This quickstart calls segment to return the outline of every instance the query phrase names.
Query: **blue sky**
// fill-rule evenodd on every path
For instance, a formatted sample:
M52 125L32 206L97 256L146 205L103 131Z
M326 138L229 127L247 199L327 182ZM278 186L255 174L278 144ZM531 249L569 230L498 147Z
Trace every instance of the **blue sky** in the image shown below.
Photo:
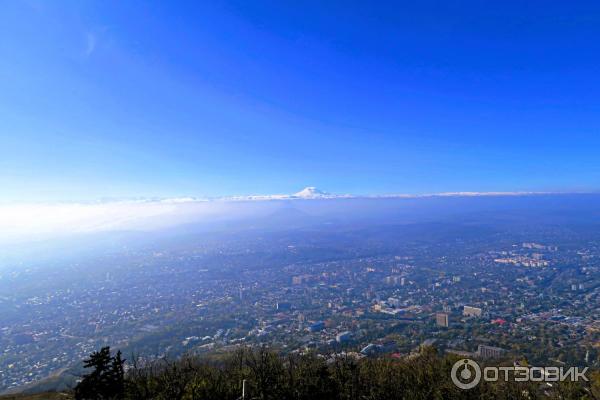
M104 197L171 196L224 196L242 194L292 193L309 184L330 192L364 194L464 191L596 191L600 178L600 5L596 2L360 2L202 2L68 1L4 1L0 16L0 201L90 200Z

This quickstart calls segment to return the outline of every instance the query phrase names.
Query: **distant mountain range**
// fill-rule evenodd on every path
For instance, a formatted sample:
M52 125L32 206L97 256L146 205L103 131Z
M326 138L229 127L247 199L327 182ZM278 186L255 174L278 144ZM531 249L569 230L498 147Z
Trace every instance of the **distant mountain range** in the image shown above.
M319 189L313 186L308 186L298 192L291 194L253 195L207 198L186 197L182 198L173 198L161 199L161 202L178 203L201 201L250 201L273 200L289 200L298 199L302 200L317 199L361 198L416 198L439 197L466 197L489 196L523 196L538 195L561 194L560 192L535 192L531 191L517 192L501 192L497 191L491 192L448 192L425 194L395 194L373 195L332 194Z
M191 224L200 224L208 227L224 223L233 224L265 218L274 221L273 214L283 207L293 206L310 216L320 216L327 221L341 217L351 220L375 216L388 220L394 215L415 217L417 209L431 209L431 213L445 210L464 211L474 211L474 207L496 210L498 206L491 203L533 202L540 202L533 210L538 210L541 205L545 207L553 203L543 200L548 197L557 196L566 201L578 201L585 205L593 203L599 194L587 193L512 192L460 192L429 194L354 195L348 194L332 194L311 186L292 194L259 195L203 198L198 197L115 199L105 199L93 202L84 202L0 204L0 243L6 244L94 232L137 231L150 231ZM305 223L311 219L285 216L284 220ZM277 220L283 220L280 214ZM526 209L532 206L523 205Z

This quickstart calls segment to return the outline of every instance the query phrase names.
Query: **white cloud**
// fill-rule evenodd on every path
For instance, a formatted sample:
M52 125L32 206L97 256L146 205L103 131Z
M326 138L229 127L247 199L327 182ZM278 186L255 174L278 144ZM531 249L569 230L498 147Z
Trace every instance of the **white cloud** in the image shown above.
M121 230L150 230L163 228L180 224L210 221L215 219L257 215L273 209L266 203L281 200L314 200L323 199L328 200L348 198L411 198L434 197L514 196L544 194L531 192L464 192L416 195L399 194L379 196L332 195L310 187L300 192L290 195L261 195L208 199L189 197L127 201L113 201L94 203L17 204L0 204L0 240L7 240L23 238L31 239L68 234Z
M96 43L97 41L96 37L97 36L92 33L87 33L86 36L86 45L85 50L84 52L85 56L90 56L94 51L96 47Z

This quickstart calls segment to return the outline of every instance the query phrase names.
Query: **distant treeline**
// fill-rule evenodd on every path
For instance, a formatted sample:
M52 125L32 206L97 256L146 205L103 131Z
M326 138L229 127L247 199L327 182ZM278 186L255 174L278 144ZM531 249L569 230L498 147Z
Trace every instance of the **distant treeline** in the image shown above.
M593 381L585 385L568 383L551 386L535 383L517 383L513 382L481 383L475 388L468 390L459 389L453 383L450 375L453 364L459 359L455 356L439 356L434 348L426 347L414 358L394 359L387 357L357 360L348 356L339 356L328 360L315 354L283 356L264 348L253 349L242 348L217 359L208 360L194 357L187 357L171 362L162 360L142 367L133 362L126 363L126 372L122 372L120 353L113 357L108 357L106 348L87 359L85 364L92 369L75 390L75 396L79 399L94 399L235 400L241 398L243 382L245 381L245 399L300 400L371 400L404 399L408 400L429 399L488 399L492 400L513 399L599 399L599 387ZM92 365L101 363L100 372Z

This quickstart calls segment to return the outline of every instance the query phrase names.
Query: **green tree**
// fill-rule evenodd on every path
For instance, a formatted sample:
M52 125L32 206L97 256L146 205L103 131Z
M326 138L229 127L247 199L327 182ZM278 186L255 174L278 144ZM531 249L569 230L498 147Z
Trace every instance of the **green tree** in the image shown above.
M110 351L110 347L107 346L98 351L91 354L88 359L84 360L84 368L93 369L90 373L84 376L82 380L75 388L75 398L78 400L109 400L123 399L125 390L124 381L124 361L119 350L115 357L111 357Z

